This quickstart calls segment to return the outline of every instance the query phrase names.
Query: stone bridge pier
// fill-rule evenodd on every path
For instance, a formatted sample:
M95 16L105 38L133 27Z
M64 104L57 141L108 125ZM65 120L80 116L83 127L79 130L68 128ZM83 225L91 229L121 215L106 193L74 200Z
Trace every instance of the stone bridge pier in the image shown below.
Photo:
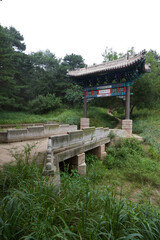
M104 156L105 158L107 154L106 151L105 147L106 148L105 144L104 144L100 145L100 146L96 148L91 150L92 154L97 155L97 157L101 160L103 160Z
M76 156L65 161L67 165L68 164L69 164L71 169L77 169L79 175L86 175L86 171L85 154L87 153L83 152L85 153L81 153ZM100 145L100 146L93 149L88 152L90 152L95 155L101 160L103 160L103 159L106 155L105 144L104 144Z

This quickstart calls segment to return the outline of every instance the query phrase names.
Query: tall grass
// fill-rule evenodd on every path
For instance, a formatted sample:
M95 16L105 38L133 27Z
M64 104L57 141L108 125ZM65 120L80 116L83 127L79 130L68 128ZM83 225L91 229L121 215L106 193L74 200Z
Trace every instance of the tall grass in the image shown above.
M83 109L58 109L53 112L47 113L49 114L44 114L38 115L20 112L0 112L0 124L12 124L31 123L35 123L40 122L45 123L48 121L54 121L62 123L71 124L75 124L79 126L80 124L80 120L83 116ZM107 114L107 109L96 107L88 107L88 116L90 119L91 126L100 127L98 126L104 127L108 127L113 128L117 125L117 120L113 117Z
M135 112L133 124L133 131L138 134L144 137L146 143L154 147L156 151L160 153L160 114L159 110L151 110L143 109L145 110L140 110Z
M154 151L155 151L153 147L151 149L150 147L144 150L143 146L138 140L134 139L121 139L115 143L116 144L112 146L107 149L107 156L104 160L104 162L105 166L109 169L116 169L120 171L127 180L137 182L143 185L147 184L148 183L154 186L159 186L160 178L160 155L156 155Z
M102 127L106 127L113 128L117 125L118 121L115 117L108 115L108 109L104 108L96 107L90 107L88 110L88 117L90 118L91 126Z
M30 154L26 154L24 158L19 156L15 165L9 164L4 166L0 176L0 189L1 193L0 216L0 235L2 240L29 239L44 240L53 239L80 240L127 239L159 239L160 233L160 212L148 205L132 203L124 199L117 200L109 187L103 186L103 188L100 187L105 173L105 167L92 156L92 160L88 160L88 173L86 177L80 177L75 171L70 175L64 172L61 177L61 185L59 190L52 185L50 177L42 177L42 169L37 167L34 161L31 164L26 157Z

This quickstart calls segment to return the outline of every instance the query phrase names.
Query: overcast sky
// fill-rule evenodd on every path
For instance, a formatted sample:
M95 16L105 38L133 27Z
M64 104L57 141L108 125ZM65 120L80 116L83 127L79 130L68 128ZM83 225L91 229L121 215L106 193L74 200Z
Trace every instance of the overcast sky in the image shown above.
M27 49L27 53L48 49L55 54L57 58L62 58L67 54L73 53L82 55L88 65L95 63L101 63L103 59L102 55L106 47L113 48L114 51L126 53L132 46L135 47L136 52L146 49L147 50L152 49L160 53L160 0L77 0L2 0L0 3L0 22L2 26L14 26L23 36Z

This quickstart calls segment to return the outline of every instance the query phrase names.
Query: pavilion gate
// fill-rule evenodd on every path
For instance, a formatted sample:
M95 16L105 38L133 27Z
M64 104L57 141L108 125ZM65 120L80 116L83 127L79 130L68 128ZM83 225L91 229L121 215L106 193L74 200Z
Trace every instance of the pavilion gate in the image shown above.
M129 56L127 53L127 58L117 60L108 62L102 64L70 71L67 73L67 77L70 77L77 84L83 87L84 91L84 119L87 118L87 99L91 99L99 97L120 96L125 96L126 101L125 116L125 120L122 121L122 129L126 130L130 133L132 133L132 120L130 120L130 95L133 93L130 93L130 87L134 82L135 80L141 78L141 75L146 72L150 72L150 64L145 64L145 60L146 52L142 51L141 53L134 56ZM117 83L113 84L113 81Z
M133 81L131 82L114 84L110 84L103 86L94 87L90 88L85 88L84 91L84 116L86 119L87 115L87 100L101 97L105 97L120 96L126 98L126 119L129 119L130 117L130 111L129 107L130 105L129 103L130 99L130 95L134 94L132 93L130 93L130 86L133 85Z

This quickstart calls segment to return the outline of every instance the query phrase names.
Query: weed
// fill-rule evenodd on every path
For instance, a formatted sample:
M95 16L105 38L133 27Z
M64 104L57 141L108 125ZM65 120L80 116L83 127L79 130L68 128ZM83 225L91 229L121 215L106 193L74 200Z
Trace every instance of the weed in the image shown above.
M108 169L117 168L122 168L127 166L129 161L130 160L136 157L138 156L136 155L142 156L143 151L142 150L141 144L135 139L124 139L126 140L121 139L115 143L116 144L108 148L107 149L107 156L104 160L103 162L107 167ZM131 161L130 162L131 164Z
M159 151L160 153L160 140L159 142L160 136L160 117L158 110L154 111L156 110L148 111L150 110L140 110L135 112L137 113L134 115L134 119L133 130L134 132L139 134L145 139L145 143L150 145L154 147L158 153Z
M115 134L112 130L111 130L108 136L110 139L110 140L114 140L116 135Z
M106 127L113 128L117 125L118 121L115 117L108 115L108 109L97 107L90 107L88 110L88 117L90 118L90 122L91 126L93 126L98 127L98 126L102 127Z
M97 156L90 153L86 154L85 155L85 161L87 165L95 163L97 160L98 162L98 157Z
M158 160L159 156L153 147L148 149L147 151L143 149L142 145L138 140L134 139L120 139L120 140L116 142L114 146L107 148L107 156L104 160L104 165L109 169L119 169L123 175L126 179L127 180L135 182L139 182L142 184L146 184L148 183L153 185L156 186L159 184L160 178L160 173L159 175L160 168L160 164Z

